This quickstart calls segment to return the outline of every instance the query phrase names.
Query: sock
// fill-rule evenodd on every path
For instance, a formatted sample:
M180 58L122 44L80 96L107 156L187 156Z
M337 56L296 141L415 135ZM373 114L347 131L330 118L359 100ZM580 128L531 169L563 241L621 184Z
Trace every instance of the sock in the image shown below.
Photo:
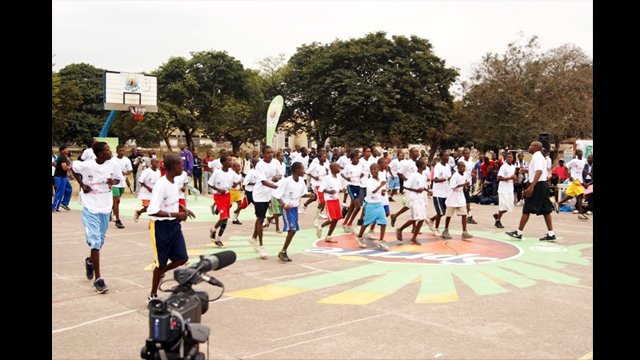
M553 230L549 231L548 232L549 237L550 236L554 236L555 234Z
M226 228L227 224L226 222L220 225L220 229L218 235L220 237L222 236Z
M516 229L516 234L518 235L522 235L522 231L518 229L517 231Z
M238 216L239 214L235 212L233 212L232 215L232 221L236 221L238 218Z
M468 219L473 217L470 209L468 212L467 219L468 217Z

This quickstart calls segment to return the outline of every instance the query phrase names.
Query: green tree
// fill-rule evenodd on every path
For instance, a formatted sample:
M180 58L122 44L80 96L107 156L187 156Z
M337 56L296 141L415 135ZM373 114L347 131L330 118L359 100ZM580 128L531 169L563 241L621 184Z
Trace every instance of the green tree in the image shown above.
M344 41L338 40L326 45L315 43L300 46L290 60L286 80L290 93L293 116L286 120L292 128L305 131L321 144L330 136L336 144L364 145L376 143L387 144L403 144L429 138L436 143L444 130L452 108L453 99L448 89L457 76L457 70L445 67L445 62L435 55L428 40L417 37L393 36L387 40L385 32L377 32L358 39Z

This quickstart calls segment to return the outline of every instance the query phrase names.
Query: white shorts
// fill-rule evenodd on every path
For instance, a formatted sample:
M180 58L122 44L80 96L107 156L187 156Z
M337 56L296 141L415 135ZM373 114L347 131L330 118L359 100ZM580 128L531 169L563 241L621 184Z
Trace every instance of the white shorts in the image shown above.
M417 221L424 220L427 218L426 209L426 203L423 197L421 197L410 201L409 206L411 213L411 220L415 220Z
M499 199L499 211L512 211L514 207L514 193L512 192L510 193L498 193Z
M446 217L451 217L457 215L455 214L462 216L466 216L467 214L466 206L461 206L463 207L447 207L446 210Z

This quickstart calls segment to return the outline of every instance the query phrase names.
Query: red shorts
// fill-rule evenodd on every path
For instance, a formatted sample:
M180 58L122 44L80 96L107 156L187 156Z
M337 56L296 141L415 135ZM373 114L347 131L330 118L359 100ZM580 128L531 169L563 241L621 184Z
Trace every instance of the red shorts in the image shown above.
M319 203L324 204L325 204L324 193L318 191L319 187L320 186L314 186L315 192L318 198Z
M219 219L228 219L231 205L230 200L230 193L228 192L222 195L218 194L213 194L213 198L216 205L216 207L219 212Z
M329 220L338 220L343 218L342 215L342 210L340 200L336 199L334 200L327 200L326 202L325 209L327 213Z
M186 204L186 199L179 199L179 204L185 207L185 208L187 207Z
M142 206L144 207L148 207L150 203L150 200L143 199L141 200L142 202Z

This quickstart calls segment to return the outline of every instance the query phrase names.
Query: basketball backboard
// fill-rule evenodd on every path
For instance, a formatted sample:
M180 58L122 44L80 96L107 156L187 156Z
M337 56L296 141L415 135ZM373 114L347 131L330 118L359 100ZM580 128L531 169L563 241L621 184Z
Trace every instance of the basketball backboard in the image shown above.
M130 106L135 106L144 107L146 112L158 112L157 101L157 78L139 73L132 73L109 71L105 71L104 75L103 90L103 101L105 110L130 111Z

